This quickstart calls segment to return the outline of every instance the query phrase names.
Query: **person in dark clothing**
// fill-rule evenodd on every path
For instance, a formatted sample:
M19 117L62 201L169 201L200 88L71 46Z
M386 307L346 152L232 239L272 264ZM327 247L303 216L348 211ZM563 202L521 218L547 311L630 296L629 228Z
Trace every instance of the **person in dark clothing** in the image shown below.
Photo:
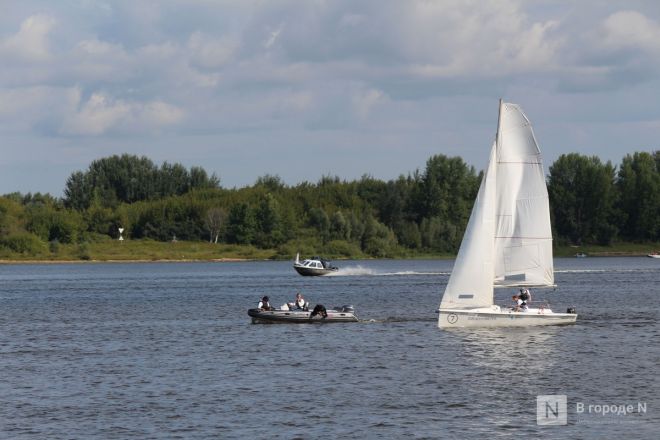
M269 298L268 296L264 296L258 304L258 308L262 310L272 310L272 308L269 302Z
M315 317L317 315L321 315L323 319L324 318L327 318L328 314L326 308L321 304L317 304L310 315L310 319Z

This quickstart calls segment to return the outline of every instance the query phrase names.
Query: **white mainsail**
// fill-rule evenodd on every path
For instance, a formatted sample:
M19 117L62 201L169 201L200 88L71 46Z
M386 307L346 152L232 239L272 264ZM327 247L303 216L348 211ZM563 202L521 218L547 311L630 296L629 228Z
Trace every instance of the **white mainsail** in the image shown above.
M552 244L548 197L540 152L528 119L517 105L509 103L501 103L496 140L492 148L488 167L485 173L449 280L440 305L440 309L458 309L487 307L494 304L493 286L550 286L554 284Z

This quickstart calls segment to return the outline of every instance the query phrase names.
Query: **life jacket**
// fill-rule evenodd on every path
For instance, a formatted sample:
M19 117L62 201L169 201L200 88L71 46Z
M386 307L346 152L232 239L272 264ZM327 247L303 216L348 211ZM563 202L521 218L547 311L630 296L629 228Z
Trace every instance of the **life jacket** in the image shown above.
M266 302L260 301L258 305L258 308L265 310L271 310L271 306L270 306L269 302Z
M530 298L529 291L526 289L522 289L519 295L520 300L522 300L523 304L526 304L527 302Z

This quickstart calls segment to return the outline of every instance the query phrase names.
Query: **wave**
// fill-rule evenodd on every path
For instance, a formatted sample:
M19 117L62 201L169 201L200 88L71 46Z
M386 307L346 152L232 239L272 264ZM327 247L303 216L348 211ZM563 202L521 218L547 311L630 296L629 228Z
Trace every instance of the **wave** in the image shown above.
M354 266L342 267L337 271L329 274L326 276L345 276L368 275L375 275L375 270L363 267L358 265L359 266Z
M417 322L432 322L437 321L437 314L436 316L412 317L396 317L392 316L384 318L374 319L362 319L358 322L365 323L394 323Z
M635 273L650 272L654 272L658 271L658 268L643 268L623 269L611 268L609 269L569 269L555 270L554 273Z
M335 277L340 276L414 276L419 275L426 276L433 275L448 276L450 272L430 272L408 271L386 272L381 272L370 268L366 268L358 265L359 266L349 266L340 268L339 271L326 275L329 276Z

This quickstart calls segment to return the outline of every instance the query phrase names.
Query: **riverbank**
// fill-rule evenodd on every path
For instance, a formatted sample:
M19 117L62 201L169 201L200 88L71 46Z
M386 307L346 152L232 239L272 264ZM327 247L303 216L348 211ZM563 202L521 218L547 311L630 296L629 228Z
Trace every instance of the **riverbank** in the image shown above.
M554 257L574 257L579 254L583 254L589 257L610 257L633 256L645 256L652 252L657 252L660 248L660 243L635 243L621 242L608 246L599 246L595 245L581 246L555 246L554 253Z
M116 241L106 241L94 243L74 244L52 246L35 255L4 252L0 252L0 264L60 263L99 262L107 263L142 262L189 262L196 261L227 262L261 260L288 260L294 258L293 252L273 249L261 249L251 246L179 241L175 242L158 242L150 240L127 240L122 242ZM626 256L643 256L660 249L660 243L618 243L611 246L557 246L554 251L555 257L573 257L577 254L584 254L589 257ZM392 257L404 259L454 259L454 255L428 253L417 253L408 251ZM368 258L363 254L352 255L325 253L321 251L313 251L303 255L320 254L333 260L352 259L358 260Z
M158 242L150 240L127 240L122 242L116 241L108 241L79 244L58 244L35 254L25 254L5 252L0 253L0 263L4 264L19 263L41 263L116 262L162 262L215 261L220 262L274 259L277 251L258 249L252 246L245 246L182 241L172 242Z

